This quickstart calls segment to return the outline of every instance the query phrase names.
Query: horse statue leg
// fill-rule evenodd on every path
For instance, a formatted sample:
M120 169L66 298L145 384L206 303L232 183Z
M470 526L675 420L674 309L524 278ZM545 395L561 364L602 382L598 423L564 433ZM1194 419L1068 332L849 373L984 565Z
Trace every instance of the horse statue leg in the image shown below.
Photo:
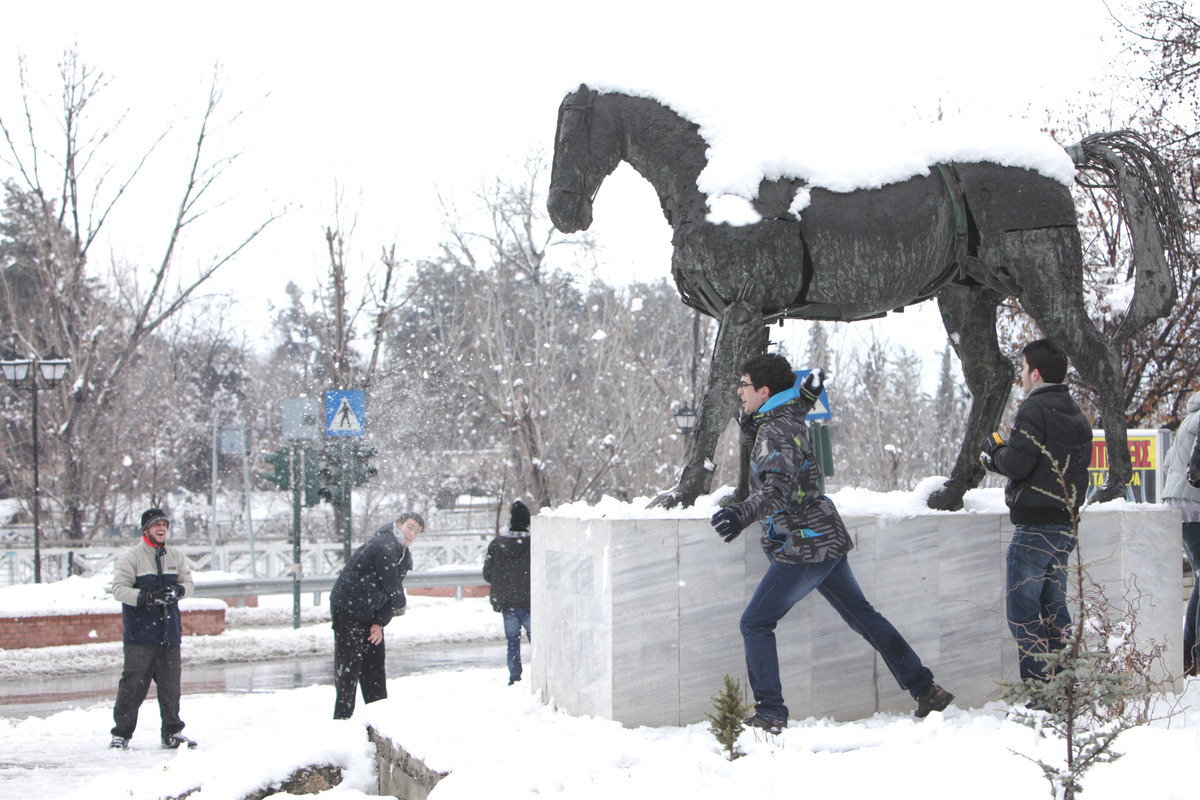
M938 304L950 342L962 365L965 379L973 398L967 426L959 453L949 479L942 488L932 493L927 502L929 508L951 511L962 509L964 493L979 484L985 472L978 458L980 441L997 428L1007 402L1014 379L1013 365L1000 351L996 331L996 309L1002 297L991 289L965 287L951 284L938 294Z
M1082 258L1078 229L1061 227L1007 232L990 246L991 256L987 262L1006 264L1015 274L1021 289L1019 301L1044 335L1061 343L1078 375L1094 390L1104 425L1110 465L1108 482L1092 498L1101 502L1123 496L1132 473L1125 426L1123 373L1119 351L1104 339L1088 315L1083 293Z
M727 306L721 316L709 377L700 408L687 463L676 486L654 498L649 507L691 506L699 496L710 492L714 468L712 459L719 439L731 419L739 413L736 387L740 377L740 367L750 357L764 351L768 342L768 333L760 309L741 299ZM747 478L744 465L739 480L739 491L744 494Z

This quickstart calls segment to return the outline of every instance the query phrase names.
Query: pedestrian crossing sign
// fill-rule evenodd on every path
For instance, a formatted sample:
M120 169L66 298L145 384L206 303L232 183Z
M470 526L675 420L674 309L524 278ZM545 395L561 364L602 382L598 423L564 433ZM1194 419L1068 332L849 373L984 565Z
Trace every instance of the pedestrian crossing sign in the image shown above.
M360 390L333 390L324 392L325 406L325 436L344 437L365 436L365 393Z

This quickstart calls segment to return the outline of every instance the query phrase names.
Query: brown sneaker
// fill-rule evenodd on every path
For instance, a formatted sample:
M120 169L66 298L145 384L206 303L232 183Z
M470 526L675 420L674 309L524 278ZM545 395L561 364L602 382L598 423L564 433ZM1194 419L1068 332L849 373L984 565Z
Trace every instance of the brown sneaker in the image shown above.
M935 683L931 683L928 687L921 691L917 697L918 706L914 713L917 718L924 718L933 711L944 711L953 700L954 696Z

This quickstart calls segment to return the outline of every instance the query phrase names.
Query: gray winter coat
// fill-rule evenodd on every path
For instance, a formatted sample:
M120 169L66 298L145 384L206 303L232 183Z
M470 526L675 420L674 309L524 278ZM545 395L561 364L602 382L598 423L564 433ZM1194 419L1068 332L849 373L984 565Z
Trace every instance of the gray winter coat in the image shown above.
M745 501L730 505L744 526L758 519L762 525L761 545L769 558L792 564L819 563L846 554L854 546L833 501L822 494L818 483L820 469L814 454L805 415L812 409L813 401L804 397L797 386L769 398L752 420L757 426L751 458L749 481L750 495Z
M167 646L181 645L181 615L177 604L155 605L148 601L150 592L179 584L184 590L184 598L194 595L194 585L190 568L182 551L173 546L151 547L144 538L135 545L122 553L115 562L111 594L122 603L123 623L123 643L128 644Z
M1193 488L1187 481L1187 471L1200 428L1200 390L1189 397L1186 407L1188 414L1176 432L1174 440L1165 458L1166 471L1163 497L1200 502L1200 489Z

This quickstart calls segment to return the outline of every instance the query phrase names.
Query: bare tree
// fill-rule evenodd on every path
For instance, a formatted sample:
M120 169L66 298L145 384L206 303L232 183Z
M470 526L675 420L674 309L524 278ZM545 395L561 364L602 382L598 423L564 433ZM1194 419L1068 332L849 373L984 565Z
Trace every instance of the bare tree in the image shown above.
M66 511L69 536L81 539L87 514L96 510L94 498L104 494L97 484L107 454L95 450L91 443L108 438L114 426L137 425L127 401L134 369L148 342L167 321L177 316L216 271L237 257L279 214L270 214L214 252L193 276L184 277L177 262L187 232L221 201L213 196L214 188L238 155L209 157L213 129L218 128L219 84L215 76L196 132L191 156L162 254L153 266L123 273L115 263L99 274L90 262L93 247L111 215L167 134L163 134L125 168L104 162L108 145L116 140L121 119L106 128L92 128L89 115L94 102L109 80L71 49L60 64L62 117L49 125L57 131L49 134L35 112L36 101L22 58L19 71L24 107L19 127L0 114L0 132L6 146L2 160L12 175L6 181L11 215L20 217L24 258L15 277L25 276L20 292L13 292L8 276L3 297L9 302L4 317L22 351L42 358L53 352L71 358L73 379L46 408L56 435L46 440L55 478L49 487ZM21 292L32 292L35 305L16 307L10 303Z
M667 284L616 289L598 282L581 289L578 278L553 264L549 254L561 241L546 218L542 199L545 165L535 156L518 182L495 181L477 193L478 212L467 221L446 203L448 235L441 258L421 266L421 293L401 320L390 346L391 357L407 361L397 392L436 399L438 413L430 418L419 404L403 417L422 419L421 447L446 452L469 449L480 456L439 478L449 493L474 486L491 495L517 494L538 505L614 495L627 499L670 482L665 465L678 460L678 454L663 451L682 447L671 415L678 403L690 401L692 353L712 335L706 323L694 329L694 319Z

